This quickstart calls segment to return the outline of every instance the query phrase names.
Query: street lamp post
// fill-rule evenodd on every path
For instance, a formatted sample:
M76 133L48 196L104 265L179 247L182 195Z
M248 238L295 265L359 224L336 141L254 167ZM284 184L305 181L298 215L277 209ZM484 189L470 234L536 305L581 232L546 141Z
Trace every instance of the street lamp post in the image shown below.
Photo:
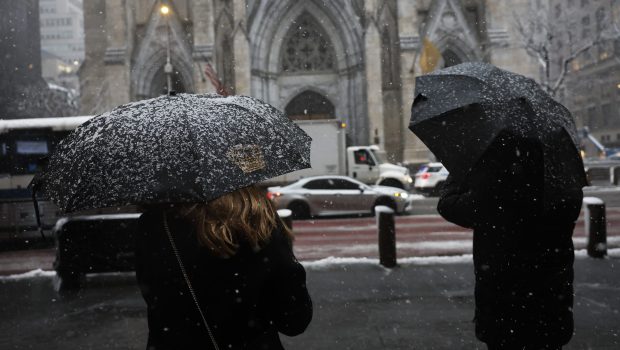
M160 13L164 16L166 23L166 32L167 36L166 45L166 63L164 67L164 73L166 74L167 84L167 95L172 95L172 79L173 67L171 63L170 56L170 28L168 16L170 12L170 8L166 4L162 4L160 8Z

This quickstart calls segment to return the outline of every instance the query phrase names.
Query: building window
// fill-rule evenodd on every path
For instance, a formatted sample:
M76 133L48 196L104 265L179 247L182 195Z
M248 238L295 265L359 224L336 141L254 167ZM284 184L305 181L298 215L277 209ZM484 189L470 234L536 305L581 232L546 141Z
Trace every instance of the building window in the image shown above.
M584 16L581 21L583 26L589 26L590 22L590 17L588 16Z
M285 38L281 56L281 69L285 72L302 72L331 71L336 68L334 49L329 37L317 21L309 13L304 13L294 21Z
M584 27L582 30L582 39L585 39L590 37L591 36L591 32L589 27Z
M605 103L607 104L603 104L602 109L602 113L605 118L606 119L611 116L613 115L612 105L609 103ZM605 125L607 124L606 122Z
M600 34L605 26L605 21L606 17L604 8L600 6L597 10L595 15L596 19L596 23L597 33L599 33Z

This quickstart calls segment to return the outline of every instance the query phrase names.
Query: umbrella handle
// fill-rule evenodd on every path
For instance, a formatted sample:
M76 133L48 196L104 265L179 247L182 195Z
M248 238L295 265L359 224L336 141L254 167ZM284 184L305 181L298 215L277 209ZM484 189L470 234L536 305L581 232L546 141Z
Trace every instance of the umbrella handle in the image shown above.
M37 197L36 199L36 190L33 186L32 193L32 197L35 213L35 214L38 230L44 242L46 242L46 238L44 234L41 222L39 209Z

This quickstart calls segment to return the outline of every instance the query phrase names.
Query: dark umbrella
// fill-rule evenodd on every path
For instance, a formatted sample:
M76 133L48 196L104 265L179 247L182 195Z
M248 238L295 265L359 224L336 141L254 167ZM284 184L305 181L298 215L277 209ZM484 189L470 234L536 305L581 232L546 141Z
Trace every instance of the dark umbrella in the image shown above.
M257 99L243 96L232 96L180 94L130 103L95 117L79 127L59 144L42 172L33 179L32 188L57 204L63 212L73 212L90 209L120 206L180 202L205 202L237 189L286 173L309 167L311 138L277 109Z
M499 69L487 63L470 62L447 68L416 78L416 96L412 106L410 128L444 164L455 177L464 177L500 134L537 141L543 146L545 188L581 188L587 183L582 160L577 146L579 142L573 118L568 110L545 93L536 82L523 76Z

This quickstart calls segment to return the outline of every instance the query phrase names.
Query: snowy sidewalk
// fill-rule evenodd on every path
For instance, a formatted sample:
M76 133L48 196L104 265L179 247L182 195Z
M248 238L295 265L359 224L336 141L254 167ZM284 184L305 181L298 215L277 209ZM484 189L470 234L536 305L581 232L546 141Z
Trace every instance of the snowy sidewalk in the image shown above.
M486 348L474 338L473 322L473 268L470 256L401 259L399 268L389 270L380 267L374 259L336 258L304 263L308 272L308 284L315 308L314 318L306 333L294 338L282 337L285 348L310 350L337 349L373 350L378 349L432 349L469 350ZM40 348L44 344L45 349L144 349L147 332L145 306L137 287L133 273L89 275L86 288L73 297L59 297L52 288L53 272L38 272L20 276L0 277L0 307L3 317L0 327L0 349ZM590 259L582 252L578 252L575 267L575 310L576 330L574 338L565 350L590 349L620 349L620 280L617 273L620 268L620 251L613 250L610 259Z

